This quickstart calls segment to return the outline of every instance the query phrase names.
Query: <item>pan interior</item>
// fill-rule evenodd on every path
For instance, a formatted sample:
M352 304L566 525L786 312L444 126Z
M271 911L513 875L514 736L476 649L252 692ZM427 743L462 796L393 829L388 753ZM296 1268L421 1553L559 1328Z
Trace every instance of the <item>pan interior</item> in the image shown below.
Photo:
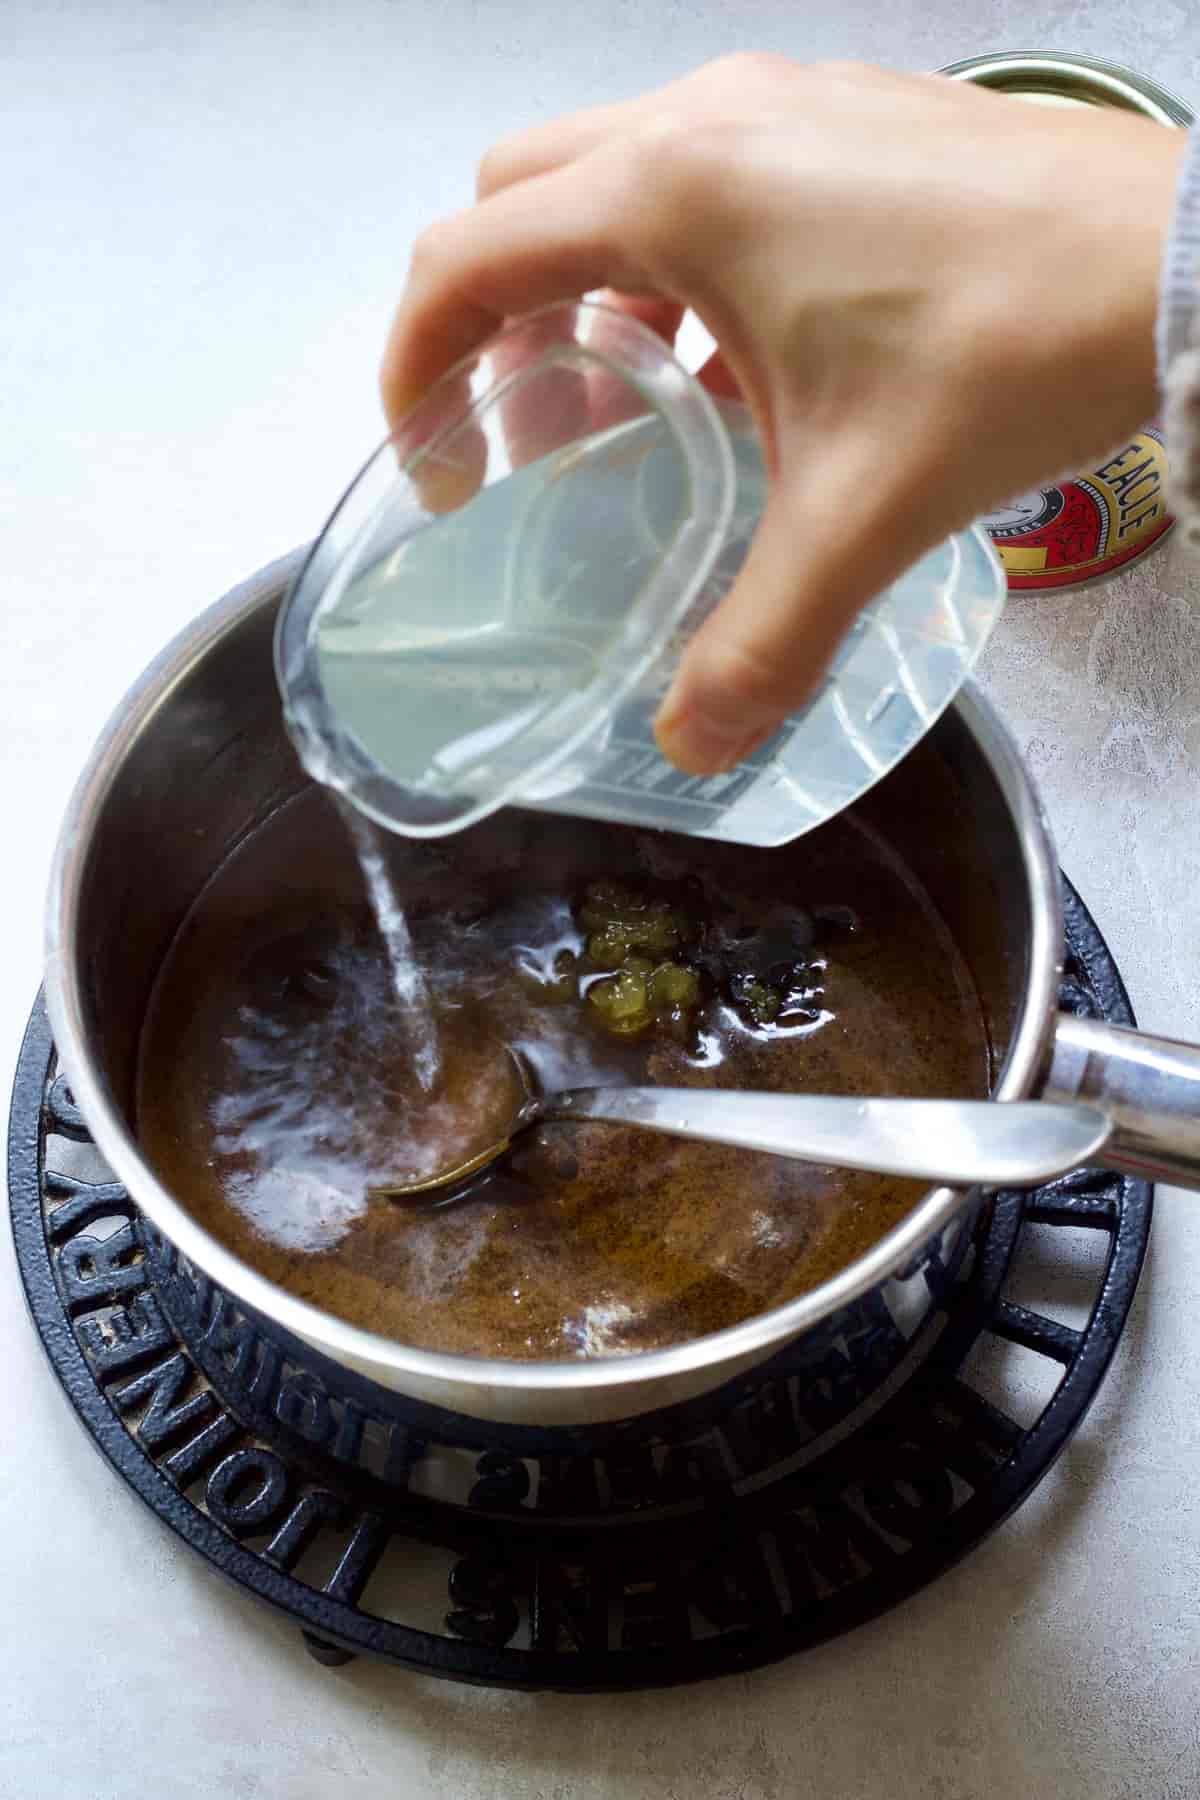
M387 1185L455 1165L503 1135L520 1099L506 1045L514 1047L542 1089L644 1080L704 1090L726 1087L841 1093L964 1096L988 1092L991 1053L984 1007L971 968L927 890L870 820L849 814L783 850L760 851L511 811L435 846L381 839L425 982L419 1021L400 1002L344 822L322 791L308 787L240 842L189 909L158 976L141 1039L136 1129L151 1166L213 1236L275 1283L353 1323L425 1349L537 1361L641 1351L689 1341L785 1303L847 1265L919 1201L920 1185L594 1123L542 1125L462 1203L443 1209L388 1200ZM435 1019L441 1066L432 1077L422 1062L425 1019Z

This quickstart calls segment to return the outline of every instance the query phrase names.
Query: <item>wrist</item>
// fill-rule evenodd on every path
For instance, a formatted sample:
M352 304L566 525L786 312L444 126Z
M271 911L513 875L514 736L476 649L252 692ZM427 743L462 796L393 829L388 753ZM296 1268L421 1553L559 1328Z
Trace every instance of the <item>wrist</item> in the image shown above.
M1162 263L1156 338L1157 371L1160 390L1166 391L1169 373L1179 356L1196 343L1195 322L1200 296L1200 130L1191 131L1180 158L1171 216Z
M1191 544L1200 543L1200 131L1193 130L1180 162L1173 212L1163 262L1157 333L1158 380L1165 399L1164 412L1171 465L1171 501L1182 533Z
M1185 132L1139 121L1097 116L1077 123L1087 126L1092 140L1090 157L1081 130L1070 199L1079 227L1065 235L1060 293L1066 302L1063 330L1078 330L1077 355L1064 361L1075 377L1081 440L1071 451L1078 463L1131 435L1158 414L1161 400L1157 338L1164 264L1187 139Z
M1104 111L1043 115L1035 134L1009 140L1001 203L988 228L987 250L977 252L976 329L990 430L981 449L980 481L988 493L973 495L979 511L1011 491L1056 479L1101 459L1158 415L1160 404L1155 336L1165 250L1187 136L1179 131Z

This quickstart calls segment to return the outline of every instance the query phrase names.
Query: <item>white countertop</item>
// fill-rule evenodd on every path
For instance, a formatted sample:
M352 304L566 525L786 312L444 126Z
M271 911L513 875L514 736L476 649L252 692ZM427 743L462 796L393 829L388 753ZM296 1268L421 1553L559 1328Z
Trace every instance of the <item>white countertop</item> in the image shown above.
M929 67L975 51L1052 46L1134 61L1188 98L1200 97L1199 38L1183 3L862 0L618 0L580 9L553 0L386 2L8 3L0 36L0 354L4 825L12 866L3 888L1 1078L5 1087L38 981L41 893L59 812L94 735L144 661L189 617L243 576L309 535L378 431L374 370L411 238L428 218L467 199L476 158L494 136L533 117L637 91L735 46ZM1190 1800L1200 1789L1199 1212L1193 1199L1165 1191L1131 1330L1087 1423L1035 1498L966 1564L878 1624L777 1668L696 1689L579 1701L457 1688L362 1663L331 1673L311 1663L293 1630L218 1583L143 1510L94 1453L60 1397L24 1315L6 1233L0 1246L0 1513L5 1619L0 1638L0 1800L132 1800L137 1793L274 1800L394 1794L456 1800L1051 1800ZM1169 552L1113 584L1078 596L1014 599L985 670L1042 783L1067 868L1109 938L1146 1026L1200 1037L1200 577Z

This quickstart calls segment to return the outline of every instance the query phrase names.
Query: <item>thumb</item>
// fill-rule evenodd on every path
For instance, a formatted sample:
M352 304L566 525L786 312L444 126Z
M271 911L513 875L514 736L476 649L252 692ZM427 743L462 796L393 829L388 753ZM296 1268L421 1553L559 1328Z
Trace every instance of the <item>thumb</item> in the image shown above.
M711 775L733 767L771 737L785 719L815 698L838 647L855 616L944 534L897 485L881 492L878 444L866 469L860 456L839 456L840 467L776 480L746 559L733 588L691 641L654 724L661 753L688 774Z

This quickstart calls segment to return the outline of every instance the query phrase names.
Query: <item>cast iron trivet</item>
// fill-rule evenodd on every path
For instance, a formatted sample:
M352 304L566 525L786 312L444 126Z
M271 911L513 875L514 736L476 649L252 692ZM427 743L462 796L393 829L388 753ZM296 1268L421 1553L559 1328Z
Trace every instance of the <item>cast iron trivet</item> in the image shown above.
M1149 1185L1086 1172L1029 1195L997 1195L960 1266L937 1277L937 1311L889 1388L878 1387L889 1324L868 1304L818 1354L804 1341L700 1404L608 1433L501 1433L419 1407L374 1418L343 1395L333 1407L318 1377L281 1377L282 1354L221 1325L222 1296L206 1286L204 1331L185 1328L161 1247L121 1188L98 1171L64 1172L88 1136L55 1062L42 1003L29 1024L15 1085L10 1131L9 1193L19 1264L34 1322L71 1404L109 1462L178 1535L242 1587L281 1608L323 1663L366 1652L427 1673L483 1683L587 1691L667 1684L758 1666L838 1634L895 1605L963 1556L1025 1499L1067 1442L1099 1388L1131 1305L1151 1225ZM1004 1297L1023 1270L1064 1263L1067 1227L1090 1228L1105 1248L1086 1325L1078 1330ZM1133 1022L1121 980L1090 916L1067 888L1069 963L1061 1003L1074 1012ZM989 1347L1001 1355L1006 1342L1063 1371L1053 1395L1026 1427L976 1391Z

